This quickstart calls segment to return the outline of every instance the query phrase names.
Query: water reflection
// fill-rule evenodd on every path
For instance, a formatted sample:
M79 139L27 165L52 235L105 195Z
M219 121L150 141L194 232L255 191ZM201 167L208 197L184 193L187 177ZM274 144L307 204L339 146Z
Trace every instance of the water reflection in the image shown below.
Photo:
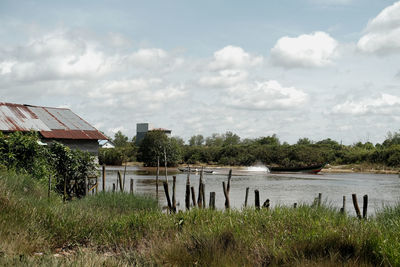
M254 206L254 190L259 189L262 204L268 197L271 201L271 207L278 205L284 205L293 206L293 203L312 203L318 193L322 193L323 200L335 207L340 208L342 204L342 196L346 195L346 210L351 214L355 214L351 200L351 193L357 193L360 207L362 206L362 196L367 193L369 197L368 214L372 214L385 205L393 205L399 200L400 192L400 180L398 175L372 174L347 173L339 174L326 173L314 174L271 174L264 171L250 171L246 169L234 169L231 182L230 197L231 208L241 208L244 202L246 186L250 188L248 203ZM125 191L129 191L130 178L134 180L134 192L151 195L156 197L156 175L155 170L140 169L136 167L128 167L125 176ZM222 189L222 181L226 181L229 169L225 168L214 168L214 174L204 174L205 188L207 206L210 192L216 192L216 208L224 209L224 197ZM168 171L168 180L172 189L172 175L177 175L176 194L176 200L180 205L179 209L184 209L185 187L187 174ZM117 171L124 172L124 167L107 167L106 174L106 190L112 190L112 183L117 184ZM159 191L158 196L160 205L165 206L166 202L162 182L166 180L162 171L159 177ZM199 174L192 174L190 176L190 182L198 194Z

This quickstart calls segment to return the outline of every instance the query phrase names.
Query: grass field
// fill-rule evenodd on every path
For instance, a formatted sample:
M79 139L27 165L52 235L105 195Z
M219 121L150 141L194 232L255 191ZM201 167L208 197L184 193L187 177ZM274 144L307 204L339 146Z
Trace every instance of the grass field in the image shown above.
M335 209L327 206L315 207L301 205L296 209L285 207L257 211L253 209L218 211L193 209L189 212L169 215L161 212L157 205L157 201L148 197L117 193L103 193L78 200L74 200L64 204L59 196L54 194L48 199L45 185L35 181L31 177L10 173L0 173L0 265L47 266L109 266L154 265L247 266L262 265L335 266L342 264L353 266L400 265L400 206L385 209L377 213L375 217L367 220L360 220L351 216L342 215Z

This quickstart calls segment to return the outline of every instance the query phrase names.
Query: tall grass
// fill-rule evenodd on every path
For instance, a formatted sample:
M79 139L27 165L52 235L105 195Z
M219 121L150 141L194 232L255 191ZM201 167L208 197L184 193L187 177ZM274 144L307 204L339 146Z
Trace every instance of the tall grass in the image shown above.
M302 205L295 209L287 207L277 207L271 210L258 210L251 209L220 211L193 209L189 212L168 215L160 211L155 200L147 197L115 193L104 193L69 202L65 204L55 195L49 200L44 186L27 177L4 172L0 177L0 265L11 265L15 263L22 265L156 265L246 266L261 265L321 265L334 266L338 264L361 265L400 265L400 206L384 209L373 218L366 220L360 220L354 217L343 215L329 206L313 207ZM52 255L61 252L70 253L58 259ZM35 252L42 252L44 256L35 256Z

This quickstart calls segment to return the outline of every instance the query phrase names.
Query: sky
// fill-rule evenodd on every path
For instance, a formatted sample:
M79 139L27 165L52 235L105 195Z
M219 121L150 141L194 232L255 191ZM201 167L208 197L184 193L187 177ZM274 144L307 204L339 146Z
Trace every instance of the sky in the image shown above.
M192 1L183 0L159 1L98 0L88 1L16 1L0 0L0 102L69 108L111 138L119 130L131 138L136 134L136 123L150 122L154 127L172 129L172 135L188 140L192 135L232 132L243 138L255 138L276 134L282 142L295 143L302 137L317 141L329 138L345 144L363 142L382 143L388 133L400 130L400 1L374 0L280 0L262 1L214 0Z

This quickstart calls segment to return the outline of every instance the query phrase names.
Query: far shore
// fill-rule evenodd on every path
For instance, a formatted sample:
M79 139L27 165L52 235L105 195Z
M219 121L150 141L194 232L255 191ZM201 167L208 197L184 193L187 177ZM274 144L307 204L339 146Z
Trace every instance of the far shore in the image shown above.
M362 164L342 165L333 165L327 164L321 171L321 173L365 173L388 174L400 174L400 168L395 168L379 165L366 165ZM228 169L243 169L249 166L228 166L224 165L202 164L190 164L192 168L199 167L221 169L219 168ZM144 167L141 162L128 162L126 166L136 166L151 172L156 171L156 167ZM185 167L189 166L186 164L181 164L176 167L168 167L168 171L175 172L179 172L178 168ZM164 169L164 166L160 166L161 173Z

